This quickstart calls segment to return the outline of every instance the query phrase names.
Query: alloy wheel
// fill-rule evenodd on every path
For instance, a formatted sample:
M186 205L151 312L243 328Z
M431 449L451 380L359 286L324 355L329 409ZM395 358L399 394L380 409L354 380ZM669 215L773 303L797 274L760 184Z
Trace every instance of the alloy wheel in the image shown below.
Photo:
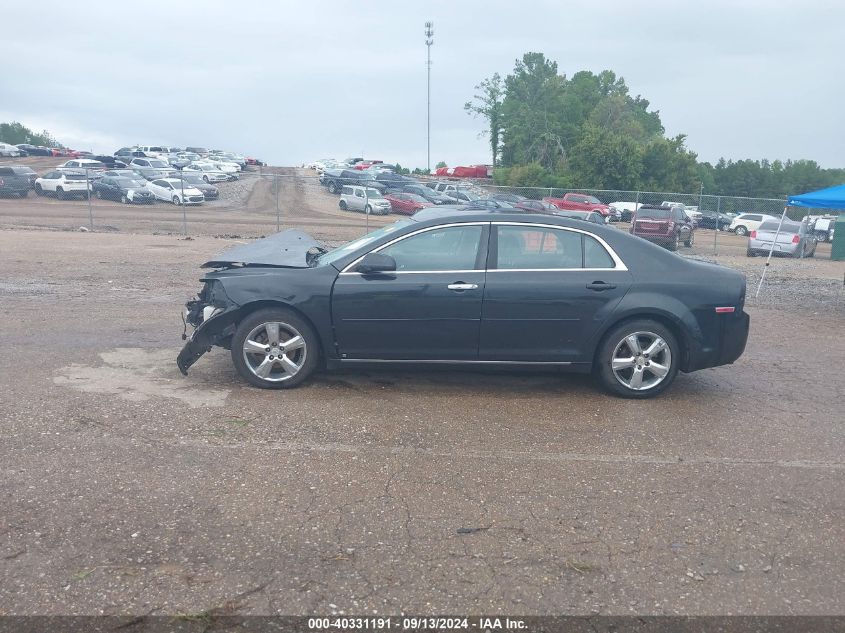
M267 322L257 326L246 337L243 344L243 357L249 371L260 379L270 382L281 382L291 379L303 368L307 355L307 347L304 337L291 325L281 322Z
M654 332L640 331L629 334L615 346L610 366L617 381L627 388L636 391L643 391L654 388L662 382L669 373L672 365L672 356L670 348L666 341Z

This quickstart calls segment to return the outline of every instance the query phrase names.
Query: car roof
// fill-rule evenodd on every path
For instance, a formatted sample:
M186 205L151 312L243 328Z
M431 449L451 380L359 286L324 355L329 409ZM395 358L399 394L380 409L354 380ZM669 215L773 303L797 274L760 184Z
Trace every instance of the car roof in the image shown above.
M554 215L525 213L513 213L508 210L470 210L463 212L456 208L444 209L436 207L430 207L417 212L409 218L414 221L427 226L433 226L455 222L502 222L526 224L544 224L584 230L586 224L582 219L568 218ZM611 231L615 234L620 233L618 229L591 223L588 223L591 229L603 235L607 231Z

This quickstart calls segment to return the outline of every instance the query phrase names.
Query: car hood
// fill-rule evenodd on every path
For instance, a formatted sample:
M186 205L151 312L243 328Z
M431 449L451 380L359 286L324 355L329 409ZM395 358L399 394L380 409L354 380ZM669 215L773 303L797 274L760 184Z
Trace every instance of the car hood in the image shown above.
M245 245L236 246L225 251L202 265L203 268L219 268L237 264L252 265L277 266L295 268L305 268L309 267L307 254L312 249L320 247L319 243L309 235L297 229L289 229Z

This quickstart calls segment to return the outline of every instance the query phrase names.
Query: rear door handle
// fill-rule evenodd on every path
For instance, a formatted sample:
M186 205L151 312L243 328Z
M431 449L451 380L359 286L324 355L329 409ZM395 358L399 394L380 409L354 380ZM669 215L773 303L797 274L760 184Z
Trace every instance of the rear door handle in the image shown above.
M597 291L601 291L615 289L617 286L614 284L606 283L602 281L596 281L586 285L586 288L592 290Z
M478 284L464 283L459 282L457 283L450 284L446 287L449 289L457 292L461 292L467 290L473 290L478 288Z

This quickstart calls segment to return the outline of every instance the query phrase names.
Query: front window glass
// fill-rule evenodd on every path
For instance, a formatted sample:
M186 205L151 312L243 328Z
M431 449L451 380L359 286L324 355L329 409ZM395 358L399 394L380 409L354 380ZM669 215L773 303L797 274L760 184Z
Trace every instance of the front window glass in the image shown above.
M482 225L468 225L433 229L404 239L379 251L383 254L393 257L396 261L397 271L426 271L475 270Z
M536 227L508 226L498 226L498 244L497 269L557 269L582 268L581 234L569 231Z
M345 256L346 256L377 241L381 238L396 232L402 228L412 224L412 220L401 220L371 232L362 237L347 243L320 255L316 262L317 265L323 265L330 264Z

